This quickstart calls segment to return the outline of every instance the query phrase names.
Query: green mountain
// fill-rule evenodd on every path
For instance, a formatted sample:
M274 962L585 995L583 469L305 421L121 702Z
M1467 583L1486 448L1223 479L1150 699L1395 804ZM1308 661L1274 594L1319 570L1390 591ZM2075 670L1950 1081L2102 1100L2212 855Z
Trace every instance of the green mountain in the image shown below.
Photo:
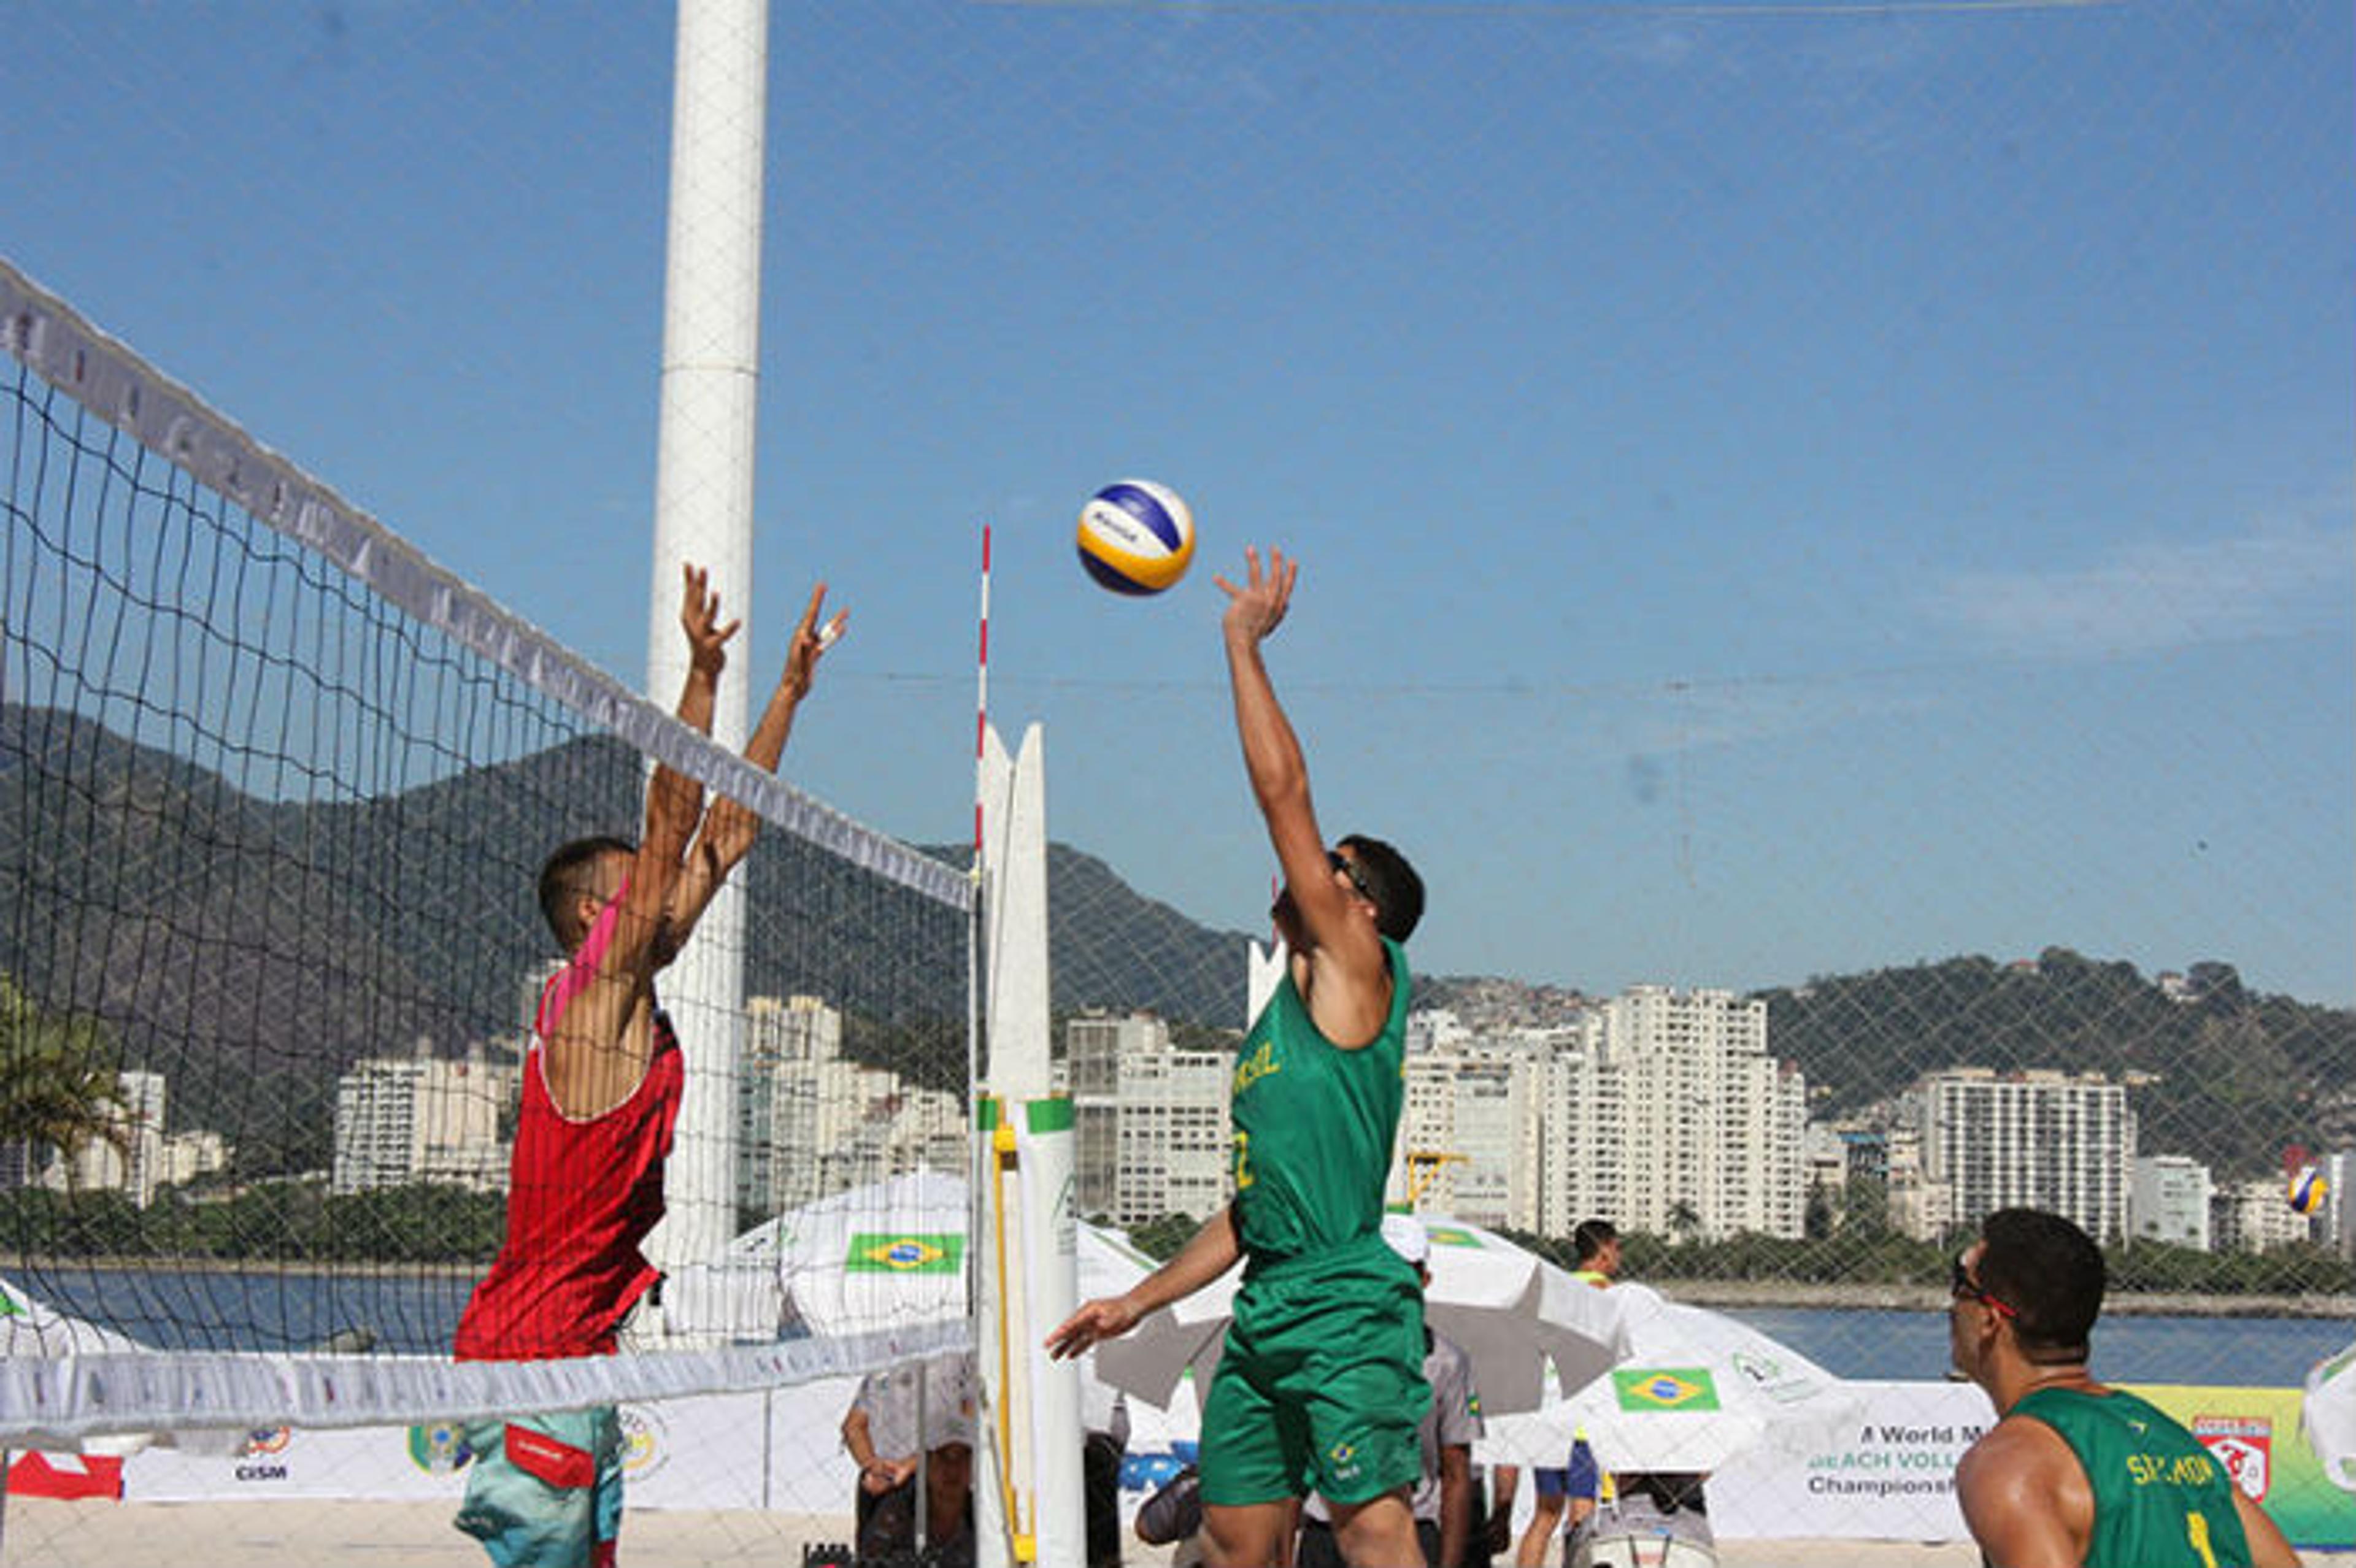
M261 799L177 752L141 745L65 711L0 705L0 968L51 1010L96 1015L116 1029L128 1062L170 1075L173 1127L210 1126L231 1140L250 1171L317 1168L327 1162L335 1078L358 1057L516 1041L530 976L553 955L532 898L539 861L552 845L583 833L635 833L643 785L638 756L616 741L583 739L372 798L305 804ZM2193 965L2190 995L2170 996L2135 969L2053 948L2025 966L1969 956L1768 991L1771 1049L1805 1071L1816 1117L1856 1111L1890 1098L1927 1070L1960 1065L2126 1074L2145 1148L2202 1157L2223 1174L2271 1170L2284 1143L2323 1143L2336 1114L2344 1142L2356 1078L2356 1012L2247 993L2225 965ZM960 1082L966 1057L965 920L806 845L772 833L744 868L748 995L815 994L844 1010L850 1053L937 1087ZM1211 1040L1243 1023L1246 935L1207 928L1130 888L1102 859L1060 843L1049 847L1051 998L1055 1011L1150 1009ZM1558 1019L1580 1003L1579 993L1505 979L1420 977L1418 1004L1451 1006L1495 1027ZM935 857L962 867L966 850L933 848ZM224 751L222 768L260 765Z
M643 785L637 754L609 738L583 739L375 798L308 804L262 800L176 752L139 744L65 710L0 706L0 967L50 1009L103 1018L120 1035L126 1063L168 1073L174 1126L220 1130L251 1170L313 1169L327 1162L335 1078L359 1057L514 1043L530 976L553 955L532 895L540 860L556 843L585 833L634 834ZM904 892L802 842L770 833L744 868L748 995L815 994L844 1010L848 1052L929 1085L961 1082L966 1058L965 915ZM1246 937L1209 930L1132 891L1098 858L1058 844L1048 850L1054 1008L1137 1008L1230 1028L1242 1020Z
M1954 1066L2104 1073L2128 1082L2141 1150L2196 1157L2223 1177L2272 1172L2285 1146L2329 1142L2356 1081L2356 1012L2247 992L2227 964L2196 964L2173 995L2125 962L2100 962L2055 946L2031 963L2000 964L1985 957L1961 957L1768 991L1770 1050L1804 1068L1818 1118L1857 1110L1896 1094L1926 1071Z

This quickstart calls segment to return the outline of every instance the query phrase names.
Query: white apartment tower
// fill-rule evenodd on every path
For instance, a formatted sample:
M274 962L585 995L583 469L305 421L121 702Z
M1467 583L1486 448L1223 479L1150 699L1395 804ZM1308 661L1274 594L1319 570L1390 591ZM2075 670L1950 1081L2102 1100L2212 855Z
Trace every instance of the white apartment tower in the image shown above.
M2133 1240L2208 1250L2211 1244L2211 1204L2215 1189L2209 1166L2183 1156L2137 1156L2132 1162L2127 1198L2128 1232Z
M2219 1189L2212 1202L2213 1233L2218 1252L2262 1253L2312 1240L2317 1230L2311 1219L2289 1208L2284 1182L2277 1178L2238 1180Z
M1915 1089L1925 1177L1953 1189L1954 1219L1969 1225L1997 1209L2029 1205L2067 1216L2099 1241L2114 1241L2125 1232L2126 1218L2126 1176L2135 1154L2135 1129L2124 1086L2098 1074L2073 1075L2048 1070L2005 1072L1961 1067L1924 1075Z
M1624 1230L1714 1240L1744 1232L1794 1238L1804 1232L1806 1179L1804 1083L1799 1072L1768 1054L1766 1003L1740 999L1729 991L1640 986L1597 1006L1575 1030L1563 1031L1547 1062L1543 1080L1540 1231L1566 1235L1585 1217L1606 1217Z
M474 1060L446 1061L422 1054L413 1059L363 1058L337 1079L330 1191L338 1196L422 1182L455 1185L479 1191L501 1191L507 1178L505 1148L498 1137L500 1113L515 1092L515 1070Z
M1410 1028L1404 1063L1405 1091L1390 1193L1393 1202L1414 1198L1417 1208L1492 1228L1536 1232L1540 1225L1545 1059L1524 1044L1474 1042L1470 1038Z
M116 1093L104 1104L103 1113L110 1136L93 1137L71 1155L58 1152L44 1172L43 1185L59 1190L121 1191L141 1209L150 1206L160 1184L168 1179L166 1161L166 1141L164 1133L167 1083L161 1073L134 1070L118 1073Z
M736 1200L748 1223L809 1203L828 1195L924 1169L962 1172L969 1153L959 1098L948 1092L911 1087L889 1070L866 1066L841 1055L843 1014L819 997L799 995L787 997L753 997L746 1001L745 1040L738 1072Z
M1149 1014L1090 1014L1074 1018L1066 1024L1066 1072L1075 1113L1076 1206L1080 1214L1106 1214L1117 1226L1130 1227L1173 1212L1207 1218L1231 1197L1229 1108L1234 1057L1226 1051L1181 1050L1172 1044L1167 1023Z

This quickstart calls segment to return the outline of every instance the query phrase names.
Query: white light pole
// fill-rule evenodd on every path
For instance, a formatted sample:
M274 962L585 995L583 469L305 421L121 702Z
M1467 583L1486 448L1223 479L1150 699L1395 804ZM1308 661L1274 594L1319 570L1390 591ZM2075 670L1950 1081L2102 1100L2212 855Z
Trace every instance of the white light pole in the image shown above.
M682 561L706 567L725 614L745 618L720 691L712 736L733 750L745 739L755 635L752 549L767 0L680 0L647 686L656 702L674 701L685 676L686 655L678 620ZM686 1090L667 1179L668 1217L648 1245L661 1268L714 1258L734 1234L736 1083L743 998L744 909L741 888L730 887L707 911L693 943L666 974L663 993L686 1046Z

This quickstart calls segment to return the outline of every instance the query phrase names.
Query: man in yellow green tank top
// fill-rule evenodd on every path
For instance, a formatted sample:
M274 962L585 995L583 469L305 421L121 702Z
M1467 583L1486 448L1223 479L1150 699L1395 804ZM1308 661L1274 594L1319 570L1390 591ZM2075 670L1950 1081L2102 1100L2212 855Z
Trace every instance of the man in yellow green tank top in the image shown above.
M1247 1262L1218 1371L1205 1402L1200 1469L1208 1562L1225 1568L1260 1568L1285 1561L1296 1500L1312 1489L1327 1500L1343 1555L1357 1568L1416 1568L1424 1563L1408 1501L1421 1468L1418 1428L1429 1403L1419 1282L1380 1236L1383 1199L1400 1108L1408 976L1402 944L1422 913L1422 885L1405 859L1382 841L1352 836L1329 846L1316 822L1302 750L1274 694L1260 646L1285 617L1299 564L1250 549L1246 584L1216 580L1228 599L1222 623L1235 713L1248 773L1284 875L1272 916L1286 946L1287 972L1239 1051L1232 1082L1235 1199L1164 1265L1123 1296L1087 1302L1047 1342L1056 1355L1076 1355Z
M1954 1269L1950 1339L1955 1366L1988 1393L2001 1419L1965 1454L1956 1471L1957 1493L1965 1520L1992 1568L2297 1568L2299 1559L2267 1515L2234 1484L2221 1464L2178 1422L2133 1394L2101 1384L2088 1371L2091 1333L2106 1285L2100 1248L2074 1222L2040 1210L2013 1209L1992 1212Z

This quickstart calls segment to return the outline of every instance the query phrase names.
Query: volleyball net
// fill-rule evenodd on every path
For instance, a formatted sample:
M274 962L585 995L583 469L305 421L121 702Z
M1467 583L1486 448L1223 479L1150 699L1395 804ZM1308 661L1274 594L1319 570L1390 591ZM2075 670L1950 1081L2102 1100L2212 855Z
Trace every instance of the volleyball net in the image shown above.
M0 449L6 520L0 622L0 1272L7 1278L6 1442L186 1425L348 1425L789 1384L963 1341L966 1294L960 1207L937 1187L967 1167L971 891L965 870L903 845L736 758L448 572L0 262L7 412ZM671 1203L667 1223L721 1244L671 1256L659 1338L648 1354L538 1365L450 1362L451 1331L503 1233L509 1152L531 1008L557 956L534 901L537 869L557 843L594 833L636 837L653 762L754 808L766 830L690 957L742 979L669 998L690 1070L727 1074L681 1122L673 1159L722 1173Z

